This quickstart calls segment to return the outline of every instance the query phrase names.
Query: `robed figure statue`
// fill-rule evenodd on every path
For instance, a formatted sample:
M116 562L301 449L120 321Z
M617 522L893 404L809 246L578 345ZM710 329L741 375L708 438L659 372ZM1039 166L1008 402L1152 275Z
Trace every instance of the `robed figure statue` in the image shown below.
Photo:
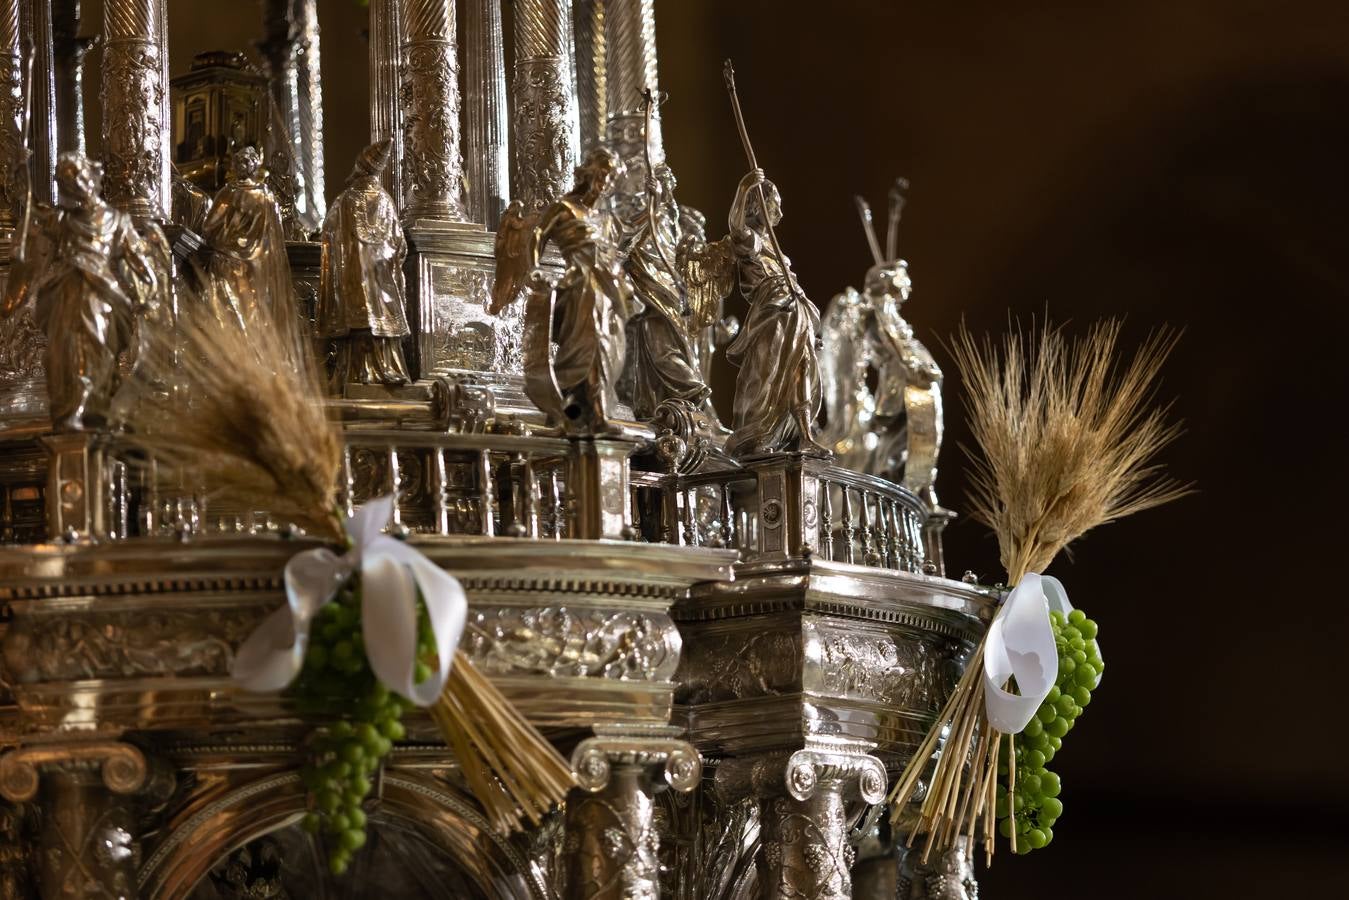
M770 231L781 219L781 198L776 188L757 168L742 179L729 216L730 235L740 288L751 306L744 325L727 350L727 359L739 368L733 403L733 432L726 445L728 455L739 457L790 449L827 457L831 453L814 439L814 425L822 400L817 346L820 313L798 285L787 258L779 253Z
M626 323L633 304L632 288L617 248L614 222L604 208L624 167L617 155L605 147L592 149L577 169L574 188L538 214L526 214L518 201L507 210L498 232L496 247L497 270L491 313L497 314L528 288L525 339L526 394L550 419L580 433L598 433L612 429L611 414L616 401L615 383L624 361ZM555 244L567 267L555 284L550 284L537 267L548 243ZM556 341L556 354L550 353L550 338Z
M112 399L119 382L119 359L124 352L134 353L136 339L146 329L171 327L171 267L168 245L158 227L151 224L140 234L129 216L101 199L103 166L76 153L62 153L55 168L57 206L31 204L0 303L0 318L8 317L29 301L34 303L34 322L46 335L45 366L51 419L58 431L105 427L111 416Z
M720 427L711 401L711 389L705 380L695 346L708 324L705 311L717 312L718 297L701 288L690 275L691 244L684 241L680 222L681 210L673 195L675 185L672 171L662 163L648 179L646 209L636 217L627 246L625 267L643 308L632 317L632 407L637 419L650 419L663 401L677 399L702 412L715 429ZM729 279L723 279L722 297L729 290ZM710 302L699 302L707 294Z
M202 236L210 251L208 270L214 286L214 295L224 304L221 314L234 316L246 332L259 326L259 310L267 310L278 327L285 330L284 339L298 343L300 332L299 316L285 244L286 237L276 199L261 176L261 157L258 150L249 145L234 153L231 179L218 191L202 228Z
M411 381L401 342L410 332L405 312L406 294L403 266L407 247L395 202L379 181L390 157L391 142L387 139L364 148L346 185L329 208L322 230L323 258L318 311L318 329L321 337L338 340L338 351L331 384L338 390L347 383L401 385Z

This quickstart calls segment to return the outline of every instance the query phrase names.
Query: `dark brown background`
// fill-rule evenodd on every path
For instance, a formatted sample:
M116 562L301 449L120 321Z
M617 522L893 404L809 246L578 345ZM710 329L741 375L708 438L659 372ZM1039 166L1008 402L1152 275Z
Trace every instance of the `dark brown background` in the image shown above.
M914 184L900 240L917 285L906 313L948 371L948 453L939 485L948 506L962 506L960 387L941 344L963 316L975 331L1002 331L1009 318L1048 313L1077 327L1104 315L1127 315L1131 342L1162 322L1184 327L1187 335L1166 370L1165 391L1190 429L1165 459L1177 476L1199 482L1199 495L1095 533L1052 569L1099 622L1110 668L1101 692L1057 759L1067 808L1050 851L1000 860L984 878L985 897L1337 897L1349 882L1349 769L1343 744L1345 611L1342 586L1344 487L1345 326L1349 284L1349 6L1335 0L1133 0L1127 3L939 3L664 0L657 4L667 147L685 201L706 211L715 229L745 167L721 81L721 59L734 56L748 123L761 163L785 195L784 244L806 289L822 307L843 285L858 284L869 262L850 196L864 192L879 209L896 174ZM352 0L321 0L329 189L339 184L368 133L363 14ZM259 33L252 3L173 0L170 9L175 73L200 49L242 48ZM998 577L995 546L980 526L962 521L948 532L952 568ZM718 401L728 410L730 372L722 372ZM90 107L91 143L97 145L97 105ZM98 22L99 4L86 2L86 21Z

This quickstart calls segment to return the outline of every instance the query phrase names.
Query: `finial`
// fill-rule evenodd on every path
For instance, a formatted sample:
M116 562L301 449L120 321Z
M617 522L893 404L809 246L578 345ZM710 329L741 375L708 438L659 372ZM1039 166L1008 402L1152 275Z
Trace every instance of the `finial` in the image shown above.
M855 195L855 202L874 261L878 265L883 263L880 246L875 232L872 211L867 201L861 195Z

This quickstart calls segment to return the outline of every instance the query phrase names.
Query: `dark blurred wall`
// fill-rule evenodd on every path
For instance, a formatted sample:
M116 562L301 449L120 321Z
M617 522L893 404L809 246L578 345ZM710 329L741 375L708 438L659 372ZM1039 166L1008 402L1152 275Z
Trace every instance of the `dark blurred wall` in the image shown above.
M685 202L701 207L717 231L745 165L722 85L721 59L734 57L748 125L761 163L785 195L782 239L806 289L821 307L846 284L859 285L869 259L850 197L863 192L879 209L896 174L913 182L900 240L917 286L906 313L948 372L948 449L939 486L946 505L962 508L960 385L941 343L963 317L975 331L1003 331L1010 315L1024 320L1045 312L1077 329L1102 315L1127 315L1131 341L1163 322L1187 329L1163 385L1190 429L1165 458L1176 476L1199 482L1198 496L1102 529L1054 566L1076 602L1099 620L1110 665L1102 691L1054 763L1063 776L1066 812L1052 849L1023 858L1000 858L984 880L988 897L1335 897L1349 884L1349 768L1345 768L1339 666L1348 619L1337 585L1346 497L1344 426L1349 288L1349 5L1337 1L1133 0L1127 3L939 3L662 0L657 4L667 149ZM363 13L354 0L321 0L329 189L335 192L368 132ZM261 30L256 3L172 0L170 8L175 73L199 50L245 47ZM951 567L998 578L996 547L981 526L961 521L948 532ZM728 411L732 371L722 368L718 402ZM85 2L87 22L98 23L99 3Z

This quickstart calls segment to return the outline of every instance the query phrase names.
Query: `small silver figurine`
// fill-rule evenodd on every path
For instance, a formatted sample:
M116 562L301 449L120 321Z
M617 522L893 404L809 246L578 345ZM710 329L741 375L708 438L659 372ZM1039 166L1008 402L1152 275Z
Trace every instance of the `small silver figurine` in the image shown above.
M800 287L773 229L782 217L780 193L757 166L735 89L734 72L728 59L723 70L736 122L751 170L741 181L729 217L730 236L740 287L751 307L743 327L726 352L727 360L739 368L733 404L733 433L725 445L728 456L742 457L791 449L810 455L830 457L830 451L815 440L814 423L822 403L817 347L820 318L818 309Z
M682 211L674 196L676 184L672 169L663 163L652 167L649 142L645 152L647 174L643 194L644 208L630 223L631 231L625 245L625 266L642 309L632 317L632 407L637 419L650 419L663 401L677 399L702 412L715 429L720 428L711 400L711 391L701 370L695 344L706 324L695 312L702 312L707 304L690 304L700 296L698 291L690 298L681 264L690 266L690 253L679 254L682 243ZM649 90L644 92L643 103L648 134L655 100Z
M504 215L496 239L496 276L491 313L498 314L528 287L525 333L526 394L553 421L581 434L611 431L616 381L624 361L626 323L633 306L633 291L615 243L615 223L604 207L624 166L615 152L601 146L590 151L576 171L574 188L538 214L525 214L522 202L513 202ZM567 267L556 283L551 285L537 266L548 243L555 244ZM556 340L557 352L550 360L550 340Z
M916 337L900 311L913 290L906 262L896 257L897 228L902 212L906 182L900 179L891 191L886 250L883 254L874 229L870 208L860 196L856 201L875 264L867 273L862 293L850 287L834 298L825 316L822 372L828 417L827 440L843 466L896 481L923 497L934 509L938 508L934 485L943 432L942 374L931 353Z
M317 316L319 335L340 341L332 382L335 390L346 384L403 385L411 380L401 343L410 333L405 311L406 290L403 266L407 248L396 204L381 182L381 176L390 159L391 141L386 138L362 150L344 189L329 208L322 231L323 261Z
M283 339L298 343L300 331L298 305L295 300L289 264L285 249L286 238L277 201L261 176L262 160L257 148L247 146L234 153L232 177L217 193L202 230L202 238L211 250L208 270L215 287L215 293L228 308L221 313L234 316L246 331L257 326L259 311L267 309L279 327L284 329Z
M777 189L757 168L742 179L730 215L730 234L741 289L750 305L744 326L726 351L727 360L740 369L735 388L733 432L725 447L729 456L742 457L794 448L809 455L830 456L830 450L815 440L814 423L821 405L820 371L816 345L820 321L818 309L802 291L786 257L776 252L768 230L781 220L781 201Z
M132 349L145 328L171 327L171 265L167 243L158 227L151 224L140 234L129 216L101 199L103 166L75 153L62 153L56 165L57 206L29 203L0 307L0 317L7 318L31 300L36 324L46 335L45 367L51 417L56 430L73 431L101 428L109 423L113 397L119 382L119 358Z
M171 222L196 234L201 234L212 205L212 199L208 193L181 175L176 165L172 165L171 201Z

